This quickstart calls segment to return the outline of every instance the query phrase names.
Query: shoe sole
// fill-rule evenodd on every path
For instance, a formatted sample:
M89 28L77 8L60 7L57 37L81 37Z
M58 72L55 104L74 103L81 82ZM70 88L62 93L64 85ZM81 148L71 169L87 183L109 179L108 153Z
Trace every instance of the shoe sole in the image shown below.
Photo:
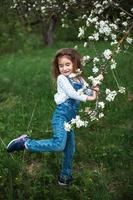
M68 183L68 184L58 181L58 184L61 186L71 186L72 184L72 182Z
M7 146L7 151L8 149L11 144L12 143L22 138L29 137L27 135L23 135L17 138L12 140Z
M69 184L62 183L58 181L58 184L61 186L68 186Z

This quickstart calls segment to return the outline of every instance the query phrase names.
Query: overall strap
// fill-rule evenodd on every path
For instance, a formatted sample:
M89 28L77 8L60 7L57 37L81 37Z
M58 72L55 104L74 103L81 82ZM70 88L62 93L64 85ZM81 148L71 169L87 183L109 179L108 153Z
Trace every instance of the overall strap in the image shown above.
M74 81L73 83L72 79L67 76L68 79L71 85L74 86Z
M82 79L83 78L79 78L79 80L78 78L79 82L77 82L73 80L72 79L72 78L67 77L72 86L74 85L74 83L83 85L84 83Z

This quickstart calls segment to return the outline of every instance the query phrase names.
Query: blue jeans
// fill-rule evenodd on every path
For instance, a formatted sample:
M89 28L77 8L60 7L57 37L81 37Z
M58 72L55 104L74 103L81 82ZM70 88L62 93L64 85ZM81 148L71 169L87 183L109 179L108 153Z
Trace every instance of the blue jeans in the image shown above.
M64 155L64 157L62 165L62 169L60 175L61 177L66 179L72 176L72 163L73 157L75 150L75 142L74 133L73 131L67 132L65 131L64 126L64 122L68 122L73 118L76 116L76 111L77 105L75 108L75 100L68 99L66 102L61 104L57 106L55 111L53 115L52 122L53 134L53 138L49 139L40 140L36 140L28 139L25 143L26 148L31 151L34 152L58 152L63 151ZM76 105L79 103L78 101Z

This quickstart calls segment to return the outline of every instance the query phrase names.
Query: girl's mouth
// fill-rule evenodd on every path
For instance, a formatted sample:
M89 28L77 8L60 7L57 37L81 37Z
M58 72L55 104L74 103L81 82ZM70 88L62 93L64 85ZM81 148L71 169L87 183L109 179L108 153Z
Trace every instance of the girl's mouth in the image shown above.
M69 73L71 72L69 71L64 71L64 74Z

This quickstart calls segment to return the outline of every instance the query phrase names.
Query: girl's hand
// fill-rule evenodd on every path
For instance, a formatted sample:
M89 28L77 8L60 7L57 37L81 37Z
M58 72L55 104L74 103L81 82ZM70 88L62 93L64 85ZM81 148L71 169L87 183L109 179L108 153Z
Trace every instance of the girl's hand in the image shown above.
M97 92L99 92L99 88L100 87L96 86L91 89Z
M97 86L96 85L95 89L91 89L93 90L93 96L87 96L86 100L88 101L92 101L96 99L99 91L99 87Z

